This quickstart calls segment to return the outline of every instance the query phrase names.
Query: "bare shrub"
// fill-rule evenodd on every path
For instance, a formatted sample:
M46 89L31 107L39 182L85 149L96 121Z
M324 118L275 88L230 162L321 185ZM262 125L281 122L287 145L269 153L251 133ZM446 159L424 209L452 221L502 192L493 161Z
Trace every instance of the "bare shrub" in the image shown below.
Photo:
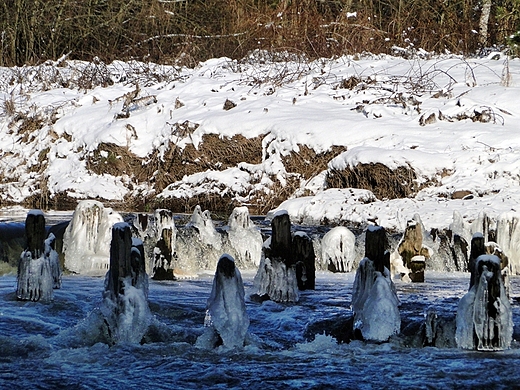
M487 25L479 25L482 12L482 2L475 0L436 1L366 0L301 0L297 1L217 0L166 1L120 0L107 1L65 0L50 2L37 2L26 0L6 0L0 7L0 24L2 28L0 66L33 64L50 59L55 60L70 53L70 59L90 60L96 56L107 63L116 59L125 60L137 59L151 62L194 66L201 60L224 56L238 59L257 49L280 52L301 53L312 59L365 52L390 53L396 47L407 49L402 54L407 55L419 48L432 52L477 53L484 43L497 46L505 44L507 38L517 31L519 19L518 1L507 0L493 4ZM487 34L487 40L479 39L479 34ZM93 78L91 73L85 79Z

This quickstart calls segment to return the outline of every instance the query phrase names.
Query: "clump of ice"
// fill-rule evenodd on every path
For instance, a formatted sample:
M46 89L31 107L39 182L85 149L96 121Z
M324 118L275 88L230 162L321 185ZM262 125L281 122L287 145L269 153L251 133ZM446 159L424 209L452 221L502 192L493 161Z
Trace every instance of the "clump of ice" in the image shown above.
M482 271L480 277L459 302L456 319L456 341L459 348L485 350L501 350L509 348L512 340L513 328L512 312L501 275L494 275L493 270L500 273L500 259L493 255L481 255L476 259L475 268L478 269L480 262L495 263L494 269L488 269L487 265L482 265ZM495 302L490 302L490 289L496 289L497 280L499 285L499 290Z
M104 318L104 322L108 329L108 334L110 343L138 343L142 340L152 321L152 317L147 300L148 288L147 283L144 283L144 279L139 280L134 286L132 283L132 277L128 276L123 281L124 293L114 297L109 291L105 290L102 303L100 307L101 312Z
M295 267L287 267L285 263L279 260L262 257L258 270L254 278L254 286L259 297L266 297L276 302L298 302L299 296Z
M50 258L44 255L43 255L35 259L33 259L30 251L26 250L21 255L18 266L17 285L17 298L22 300L41 301L51 301L53 298L53 281Z
M112 227L115 223L124 221L121 215L110 208L105 208L101 202L90 200L86 200L78 203L72 218L64 234L63 241L63 248L65 259L65 268L72 272L98 276L102 276L107 272L109 265L111 234Z
M389 270L385 267L384 274L375 270L373 261L368 258L364 258L360 263L354 282L352 297L352 305L354 313L354 328L360 331L364 339L379 342L388 340L393 335L399 333L401 322L400 315L398 307L399 303L396 292Z
M225 254L220 258L213 281L212 291L207 303L207 312L205 320L206 331L197 339L197 346L204 348L213 348L221 343L224 348L232 348L243 347L245 342L249 325L249 318L246 311L244 287L240 272L236 266L233 258L229 254Z
M200 206L198 204L194 210L189 223L185 226L188 228L193 228L197 231L199 235L199 239L203 242L217 249L220 249L222 242L221 237L216 230L210 214L209 210L202 211Z
M51 233L48 238L44 241L44 251L38 258L33 258L33 254L28 250L23 251L18 264L17 283L17 298L22 300L41 301L51 301L53 298L53 289L61 288L61 270L59 262L59 254L51 247L56 237Z
M337 226L332 229L323 236L321 243L321 259L322 265L337 272L351 272L356 253L355 250L355 235L347 228L343 226Z
M229 229L227 233L229 244L235 252L235 260L238 265L243 268L251 268L259 266L261 258L263 241L261 233L251 220L246 206L234 208L228 220Z

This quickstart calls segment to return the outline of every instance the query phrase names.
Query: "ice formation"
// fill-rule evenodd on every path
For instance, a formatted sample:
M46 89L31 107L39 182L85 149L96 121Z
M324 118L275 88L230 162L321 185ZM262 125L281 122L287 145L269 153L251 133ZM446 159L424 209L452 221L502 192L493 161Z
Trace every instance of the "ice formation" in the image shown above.
M361 262L354 281L352 303L354 314L354 327L360 331L364 339L374 341L386 341L391 336L399 333L401 321L398 307L399 303L393 282L392 282L389 271L386 268L384 275L374 269L373 263L369 258L364 258Z
M482 234L487 243L495 242L510 260L508 267L510 273L515 274L520 274L520 218L518 213L513 211L502 213L496 217L490 217L484 212L479 213L478 217L471 223L464 221L460 213L454 211L453 222L450 227L454 234L458 234L468 242L472 239L473 234L478 233Z
M145 271L143 245L140 239L132 239L130 225L121 221L112 227L112 238L110 252L110 268L105 277L105 289L100 310L104 318L105 329L109 343L113 344L122 342L135 343L141 342L151 322L152 318L147 299L148 295L148 277Z
M218 249L222 248L221 247L222 242L220 234L216 230L210 214L209 209L202 212L201 208L198 204L195 208L190 221L186 227L195 229L199 235L199 239L206 244Z
M49 301L53 299L53 288L61 288L61 269L59 263L59 257L57 253L53 248L55 238L52 232L46 240L45 238L45 221L43 213L39 210L33 210L28 213L26 221L26 233L28 244L27 249L22 252L18 265L17 282L17 298L21 300L42 301Z
M215 269L219 258L222 253L222 236L216 229L208 210L202 212L200 206L197 205L192 215L189 223L183 228L177 229L176 246L176 257L174 262L175 276L180 278L194 276L201 270L206 270Z
M385 249L386 234L383 228L376 226L370 226L367 230L366 235L365 250L366 256L360 263L354 281L352 296L352 306L354 314L354 329L360 331L364 339L379 342L386 341L393 335L399 333L401 322L398 306L399 302L389 269L389 254Z
M271 299L276 302L297 302L299 299L298 286L298 277L295 266L298 261L295 257L295 247L299 246L294 244L291 232L291 225L289 216L286 211L279 211L274 216L271 222L272 234L265 242L263 246L262 258L254 279L254 285L257 292L253 297L263 300Z
M465 349L490 350L501 350L509 348L511 344L513 331L513 324L511 307L506 292L502 278L499 257L492 255L481 255L476 259L475 266L476 280L468 292L459 302L456 319L456 340L458 347Z
M321 260L322 264L331 271L336 272L351 272L356 253L355 252L355 235L347 228L343 226L338 226L333 228L323 236L321 243Z
M260 263L263 241L262 236L260 232L251 220L249 216L249 212L246 206L234 208L229 218L228 223L229 228L227 234L229 244L235 255L236 264L244 269L258 267Z
M148 270L150 277L160 279L174 279L173 270L173 257L175 252L176 240L176 231L172 211L160 209L155 211L154 215L155 217L154 232L155 230L156 243L153 249L153 258Z
M227 254L223 254L219 260L213 282L212 290L207 303L207 311L205 321L205 332L197 339L197 346L205 348L212 348L221 345L226 348L230 348L243 347L245 342L249 325L249 318L246 311L244 287L240 272L236 266L233 258Z
M287 267L286 264L278 260L272 260L263 256L254 280L254 286L260 299L270 299L276 302L297 302L299 299L299 294L295 268L293 267Z
M63 248L65 259L65 268L74 273L102 276L107 272L109 265L111 233L113 224L124 221L121 215L109 208L105 208L102 203L92 200L86 200L78 203L71 221L64 234L63 241Z

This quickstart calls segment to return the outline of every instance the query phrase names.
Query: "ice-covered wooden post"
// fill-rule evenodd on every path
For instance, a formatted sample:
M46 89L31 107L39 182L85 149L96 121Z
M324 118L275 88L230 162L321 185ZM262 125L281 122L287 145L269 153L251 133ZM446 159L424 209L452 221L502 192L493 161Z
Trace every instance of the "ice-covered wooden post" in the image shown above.
M379 226L371 226L366 230L365 247L365 257L373 261L374 263L375 270L384 274L384 270L385 266L390 271L390 254L388 251L388 240L385 229Z
M470 255L469 262L469 268L471 275L469 289L476 283L477 279L476 261L478 257L486 253L485 242L484 237L482 233L475 233L472 238L471 243Z
M422 249L423 236L421 224L414 220L409 221L401 242L398 247L398 251L403 261L403 265L411 271L409 275L412 282L424 282L425 260L424 253Z
M104 300L101 309L104 319L104 323L109 343L128 342L140 342L144 336L151 321L151 316L147 301L148 291L148 280L145 272L144 251L141 239L133 239L130 225L125 222L120 222L113 225L112 230L112 239L110 249L110 266L106 276L106 286L103 296Z
M305 232L296 232L293 238L293 255L296 262L296 275L299 290L315 289L315 254L312 240Z
M44 242L46 237L45 220L44 214L39 210L34 210L29 212L26 218L25 226L25 230L27 241L27 249L31 254L32 258L34 259L38 258L43 255L44 251L45 244Z
M291 226L290 218L287 212L275 214L275 217L271 220L272 233L269 253L269 257L277 258L284 262L287 266L291 266L294 264L291 249L292 245Z
M269 299L278 302L297 302L299 298L298 291L298 286L294 264L294 258L291 251L292 241L290 219L287 211L281 211L276 213L271 222L272 230L272 234L269 240L264 245L262 258L254 282L257 293L253 294L252 298L261 301Z
M244 346L250 321L246 311L244 287L240 272L236 266L234 258L228 254L224 254L220 258L218 262L211 293L207 303L207 309L205 321L205 331L197 340L197 346L205 348L213 348L221 345L225 348L239 348Z
M50 301L53 297L53 288L57 288L61 287L61 272L58 255L53 249L54 235L51 234L46 241L45 216L40 210L31 210L26 217L25 230L27 245L27 249L22 252L18 265L17 280L17 298L23 300L40 301Z
M475 259L472 272L474 283L468 292L459 302L456 320L456 339L458 347L466 349L489 350L501 350L509 348L512 340L513 329L512 312L502 277L500 260L497 256L482 254ZM480 246L480 241L475 244Z
M154 212L155 220L155 228L158 239L153 251L153 265L151 271L151 278L157 280L175 280L173 266L173 257L175 252L176 238L176 230L172 212L169 210L163 209L159 209Z
M365 339L379 342L388 340L393 335L399 333L401 321L398 307L399 303L389 269L389 253L387 249L388 242L385 229L379 226L369 226L366 231L365 248L365 258L361 260L355 277L352 296L352 305L354 313L354 333L360 333L361 337Z

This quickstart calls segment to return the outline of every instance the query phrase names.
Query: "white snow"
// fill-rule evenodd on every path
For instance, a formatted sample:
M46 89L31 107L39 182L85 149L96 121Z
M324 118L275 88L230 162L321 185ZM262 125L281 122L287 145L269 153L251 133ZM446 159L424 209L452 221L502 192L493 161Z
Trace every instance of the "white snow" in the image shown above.
M427 184L417 194L405 199L382 200L365 190L324 188L324 171L307 181L301 178L299 188L270 215L285 209L294 223L357 223L365 226L370 219L389 230L403 231L413 215L419 214L426 230L454 225L476 232L470 225L483 213L492 220L502 219L500 229L510 228L516 233L498 244L518 257L520 250L516 230L520 197L520 120L519 91L520 59L506 57L469 58L455 55L423 55L409 59L384 55L360 55L304 62L300 60L270 61L266 53L256 52L242 62L220 57L208 60L191 69L132 62L98 65L114 82L112 86L86 89L79 84L82 73L93 64L66 60L60 68L46 64L39 67L0 68L0 101L13 102L14 114L3 104L0 109L0 167L5 176L0 186L0 199L18 203L38 193L43 179L51 194L65 193L72 197L122 200L126 195L154 194L161 197L182 196L188 197L203 193L230 194L233 199L244 205L260 193L270 196L273 179L285 186L288 175L281 159L305 145L320 153L334 146L344 147L345 151L329 162L329 169L339 169L361 163L381 163L393 168L404 166L415 171L418 184ZM115 144L146 160L156 151L162 157L171 143L181 149L192 143L197 148L206 133L222 136L263 137L263 161L258 165L244 160L239 166L223 170L213 169L187 176L171 184L161 193L155 193L152 182L137 182L127 175L96 174L87 170L88 159L101 143ZM21 118L40 120L42 124L37 130L26 129ZM349 90L341 84L352 76L361 82ZM462 199L450 198L455 191L467 191L472 195ZM222 110L227 98L237 105L233 109ZM13 85L8 82L14 73L22 82ZM61 79L71 80L69 88L62 88ZM149 69L157 78L148 77L144 69ZM179 131L176 124L185 124L186 131Z

